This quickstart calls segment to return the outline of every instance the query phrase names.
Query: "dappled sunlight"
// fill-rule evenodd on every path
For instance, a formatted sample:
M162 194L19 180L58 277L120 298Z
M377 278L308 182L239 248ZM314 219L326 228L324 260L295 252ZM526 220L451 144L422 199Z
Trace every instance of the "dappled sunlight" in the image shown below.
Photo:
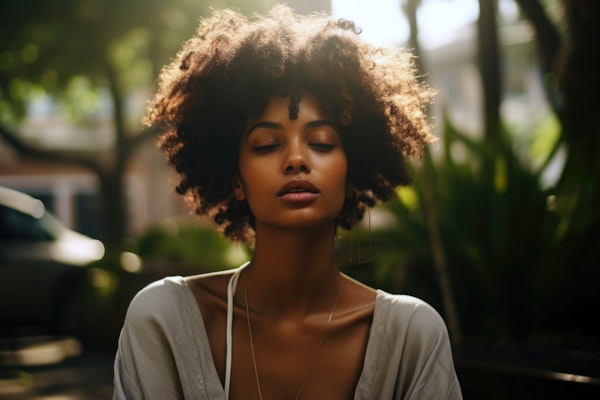
M600 379L595 378L587 376L565 373L554 372L551 375L553 379L565 381L584 383L600 384Z
M9 346L4 342L0 354L0 365L9 367L20 366L38 366L59 363L67 358L81 355L82 351L82 347L78 339L72 338L53 339L42 337L37 338L32 338L16 339L11 341Z
M50 256L55 260L60 262L71 263L77 265L85 265L91 261L89 260L100 260L104 255L105 250L102 242L95 240L83 239L77 234L69 232L70 240L64 240L57 243L49 248Z
M11 366L5 365L0 360L0 398L4 399L57 400L79 400L110 399L112 395L112 364L113 358L111 354L99 355L82 352L79 343L70 338L64 338L60 340L38 337L39 346L28 345L23 348L24 352L32 363ZM54 361L64 357L56 357L61 354L66 355L63 360Z
M246 251L242 247L238 245L232 245L225 251L224 256L224 260L230 265L240 265L247 261L248 261L248 255Z
M415 162L412 185L396 188L397 199L370 210L352 232L337 229L336 246L340 267L359 282L393 293L410 294L427 301L447 319L446 306L454 302L464 345L479 344L477 357L459 359L459 376L467 398L527 398L526 389L542 398L560 398L560 389L600 388L599 332L593 321L600 308L598 292L599 183L598 142L598 121L590 110L597 109L597 99L586 90L596 84L593 40L582 31L600 26L596 1L496 0L496 17L500 75L493 80L499 82L501 131L492 143L485 124L485 99L478 48L492 48L477 23L480 0L330 0L333 17L354 21L365 41L375 46L403 47L417 55L422 78L439 92L427 113L438 141L429 145L425 162ZM232 2L96 2L104 11L79 4L78 11L59 12L49 1L34 13L15 0L5 6L4 43L0 58L0 184L40 198L31 202L17 201L13 207L52 235L40 235L19 219L19 232L31 234L32 244L9 244L0 236L0 259L10 250L19 263L0 262L0 282L2 329L11 339L0 339L0 398L59 400L110 398L114 352L129 302L140 288L168 274L186 276L237 267L251 258L254 249L225 241L207 218L196 219L173 189L179 182L155 144L156 131L142 129L141 121L160 69L211 7L222 8ZM540 4L559 38L535 29L534 18L520 8L525 4ZM406 4L417 4L418 46L410 43ZM489 349L497 344L516 345L515 357L500 365L508 353ZM58 222L47 222L46 209L74 232L54 234ZM246 0L235 3L244 11L270 3ZM558 348L583 350L581 357L556 356ZM587 6L586 19L567 9L578 3ZM68 265L74 279L58 280L59 274ZM536 358L518 357L533 348L545 357ZM560 55L543 50L546 40ZM18 335L64 335L19 339ZM450 282L452 291L443 292L442 281ZM298 8L314 3L297 0ZM564 398L597 398L570 394Z
M132 273L138 273L142 271L142 261L140 257L134 253L130 252L123 252L120 257L121 267L126 271Z

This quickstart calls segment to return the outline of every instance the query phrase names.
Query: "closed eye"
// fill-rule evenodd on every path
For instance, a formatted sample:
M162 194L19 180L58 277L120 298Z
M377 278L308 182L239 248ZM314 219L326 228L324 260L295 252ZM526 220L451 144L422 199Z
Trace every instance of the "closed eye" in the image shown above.
M266 145L262 145L253 147L253 151L260 154L268 153L276 150L280 147L279 146L278 144L270 144Z
M309 146L315 150L321 152L328 152L332 150L336 147L334 144L324 143L314 142L316 143L309 143Z

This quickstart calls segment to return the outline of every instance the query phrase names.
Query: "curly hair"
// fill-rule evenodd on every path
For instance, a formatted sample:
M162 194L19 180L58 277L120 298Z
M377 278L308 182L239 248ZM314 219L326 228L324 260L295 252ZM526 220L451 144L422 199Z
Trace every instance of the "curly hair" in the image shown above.
M185 196L197 214L210 216L227 237L249 243L253 242L254 220L247 203L237 201L233 194L233 184L238 174L239 140L248 117L256 117L263 111L272 95L290 96L298 102L298 92L309 92L318 99L323 110L337 119L348 162L347 180L351 189L336 223L347 230L361 220L366 208L395 197L395 186L410 184L407 158L420 159L425 145L433 139L425 110L433 96L431 89L419 82L411 55L401 49L372 47L359 39L360 30L349 20L332 20L326 14L297 15L288 6L276 5L266 14L246 17L231 9L214 11L210 17L201 20L195 35L185 43L173 61L162 69L158 81L158 89L148 109L144 124L161 126L164 130L158 144L180 176L177 192ZM294 107L290 104L290 118Z

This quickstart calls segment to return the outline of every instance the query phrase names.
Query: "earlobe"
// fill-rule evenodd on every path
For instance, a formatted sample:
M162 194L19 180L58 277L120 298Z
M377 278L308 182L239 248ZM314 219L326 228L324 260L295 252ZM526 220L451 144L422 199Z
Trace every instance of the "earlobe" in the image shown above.
M242 184L241 179L237 176L234 182L234 197L235 197L237 201L242 201L246 199L245 191Z

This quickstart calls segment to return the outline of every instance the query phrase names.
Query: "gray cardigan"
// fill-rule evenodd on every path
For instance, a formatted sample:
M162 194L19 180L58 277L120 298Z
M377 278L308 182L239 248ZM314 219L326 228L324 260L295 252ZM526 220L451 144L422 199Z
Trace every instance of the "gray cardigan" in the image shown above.
M114 399L182 399L227 400L214 363L203 321L193 293L183 278L178 276L165 278L146 287L137 294L130 304L120 338L114 365ZM456 376L446 326L437 312L425 302L410 296L393 295L377 290L373 319L362 373L355 392L354 400L417 399L462 399L459 383Z

